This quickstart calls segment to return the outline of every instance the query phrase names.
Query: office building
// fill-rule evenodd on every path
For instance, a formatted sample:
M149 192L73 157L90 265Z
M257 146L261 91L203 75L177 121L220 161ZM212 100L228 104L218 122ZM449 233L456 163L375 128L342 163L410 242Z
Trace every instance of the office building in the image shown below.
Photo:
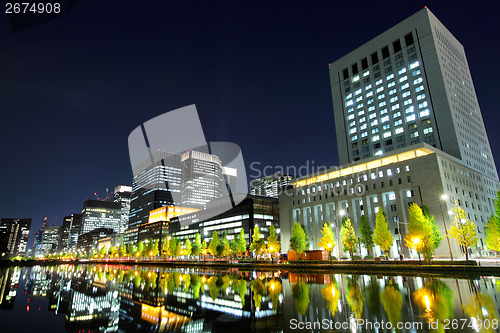
M232 240L237 233L243 228L247 245L251 242L254 227L258 226L262 238L267 239L269 232L269 227L273 224L278 235L280 232L279 209L278 199L274 198L239 194L235 194L235 201L240 202L236 206L228 210L220 210L219 206L227 207L224 199L214 200L207 205L207 209L191 213L178 216L171 219L169 225L169 233L173 236L183 240L187 238L194 239L196 233L200 233L201 237L208 243L212 236L214 231L217 231L220 236L226 230L228 240Z
M213 200L221 197L227 193L225 183L222 172L222 165L220 160L217 156L202 152L190 150L181 155L182 185L181 206L188 207L205 209L207 203Z
M282 188L288 186L293 178L290 174L282 174L278 172L278 173L260 178L252 180L250 183L250 194L254 195L278 198L280 192Z
M54 226L48 226L44 228L41 239L39 250L37 254L42 255L47 255L56 253L59 251L60 237L60 227Z
M318 249L318 243L324 223L329 222L335 230L337 241L333 254L338 257L339 232L341 220L344 216L349 217L358 236L361 216L365 214L373 230L375 223L375 217L380 207L384 210L394 239L390 252L390 257L399 257L400 252L406 257L417 257L416 253L409 251L404 241L409 220L408 209L412 203L427 204L443 236L454 221L449 213L455 206L455 200L465 211L469 219L477 226L479 240L477 248L472 249L474 255L486 255L484 226L494 211L494 203L499 185L498 181L467 166L459 159L424 143L394 151L381 157L376 156L328 170L320 173L300 178L279 195L282 251L286 252L289 248L292 225L296 222L303 224L308 232L311 249ZM454 240L450 239L450 246L444 239L435 252L438 257L449 257L450 250L455 257L464 255L462 250ZM381 255L380 249L376 246L375 255ZM366 249L362 249L361 254L367 255ZM341 256L348 256L340 249ZM447 200L440 199L445 193Z
M78 250L85 252L90 255L93 251L97 251L97 244L100 239L106 238L116 232L111 228L98 228L80 235L79 234L78 241Z
M91 231L98 228L109 228L114 230L114 232L124 232L121 223L121 218L122 206L120 202L112 202L88 199L84 201L84 206L81 213L82 220L81 224L80 235Z
M62 225L60 229L60 237L59 250L63 252L74 252L77 246L78 236L80 232L81 224L81 214L71 214L71 215L64 217Z
M27 248L27 243L31 225L31 218L20 219L10 218L2 218L0 221L0 256L11 255L9 256L25 255Z
M124 233L128 226L130 210L130 206L132 190L132 186L120 185L114 188L114 202L119 202L121 205L121 214L120 233Z
M395 150L425 142L463 161L466 166L490 178L499 180L463 46L428 9L425 8L334 62L329 67L334 110L339 160L341 165L378 156L385 156Z
M148 221L150 211L168 205L180 204L181 186L181 164L180 159L181 155L163 151L158 151L153 154L151 159L146 160L135 168L133 181L128 228L132 229Z

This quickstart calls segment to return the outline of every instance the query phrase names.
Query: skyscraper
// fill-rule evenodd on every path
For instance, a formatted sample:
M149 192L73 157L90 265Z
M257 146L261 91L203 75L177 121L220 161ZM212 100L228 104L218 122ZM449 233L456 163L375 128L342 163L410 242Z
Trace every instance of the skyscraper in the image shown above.
M57 252L59 248L60 236L60 227L54 226L48 226L43 229L42 238L39 251L38 250L37 254L42 255L52 254Z
M498 179L497 173L463 46L428 9L425 8L329 65L340 165L375 156L381 156L393 150L425 142L464 161L467 166L487 176Z
M180 202L181 184L181 170L180 157L181 155L163 151L157 151L152 155L151 159L147 159L134 170L135 175L133 179L128 227L133 228L148 222L149 211L168 205L172 205Z
M287 174L282 174L278 172L278 173L260 178L252 180L250 183L250 194L260 196L271 197L278 198L280 190L285 186L289 185L293 177Z
M117 202L112 202L88 199L84 201L84 206L82 210L82 220L81 224L80 235L98 228L109 228L114 230L114 232L123 232L121 225L121 203Z
M80 232L81 222L81 214L71 214L70 216L66 216L63 220L63 224L60 229L60 242L59 247L60 251L68 252L72 252L76 250L79 232Z
M202 152L190 150L181 155L182 182L182 189L181 202L182 206L187 207L204 209L207 203L222 196L228 192L225 189L225 181L223 175L222 165L220 159L214 155Z
M27 248L27 243L29 235L31 224L32 219L30 218L21 219L7 218L2 218L0 221L0 256L3 256L7 254L15 256L18 255L25 255Z
M114 202L119 202L121 205L121 229L120 233L123 233L127 229L129 218L130 209L130 205L132 190L132 186L120 185L114 188Z

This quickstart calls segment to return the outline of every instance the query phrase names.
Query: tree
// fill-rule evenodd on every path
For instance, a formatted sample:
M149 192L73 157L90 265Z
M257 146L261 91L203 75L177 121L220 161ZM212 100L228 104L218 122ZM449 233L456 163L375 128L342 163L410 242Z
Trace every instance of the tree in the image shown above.
M305 250L309 250L310 248L310 244L308 235L307 230L305 226L306 225L301 224L301 226L304 232L305 236L306 247Z
M494 216L492 216L485 227L485 231L486 235L485 242L488 249L493 251L498 252L500 251L500 228L493 217Z
M222 254L222 256L226 257L230 255L231 251L230 243L229 242L227 238L227 234L225 229L223 232L223 234L220 243L223 247Z
M255 253L256 258L258 258L261 253L265 251L265 244L264 239L261 238L261 235L258 226L255 226L253 232L252 238L252 242L250 246L250 251Z
M376 216L376 220L373 239L373 242L377 245L383 250L387 260L388 258L389 251L393 243L393 237L389 230L386 218L382 208L379 206L379 210Z
M128 255L133 257L134 256L136 255L137 249L135 246L136 245L130 244L128 247Z
M192 246L191 242L188 237L188 239L186 239L184 247L184 253L189 259L189 257L192 253Z
M139 241L137 248L137 252L139 253L139 256L142 256L144 251L144 245L143 241Z
M218 255L217 246L220 245L220 240L217 231L214 230L212 237L208 246L208 251L214 256Z
M426 261L430 261L433 252L435 248L435 238L432 225L428 218L425 216L421 208L417 204L413 203L409 208L409 215L408 232L404 239L408 247L417 251L419 255L423 254Z
M177 248L179 244L177 238L173 237L171 237L169 241L169 243L168 252L169 256L175 257L176 255Z
M153 240L155 241L151 242L151 245L149 254L152 256L156 257L159 253L159 245L158 240Z
M192 252L191 250L192 255L197 256L199 256L201 252L201 237L199 233L198 232L195 236L195 239L192 245Z
M433 231L432 236L433 234L434 249L438 248L440 246L441 242L443 239L443 237L435 220L435 218L430 212L430 210L427 205L423 204L421 206L422 211L424 215L428 219Z
M102 246L100 250L99 249L99 253L103 256L106 255L108 251L107 252L107 248L106 246Z
M371 252L374 244L373 241L373 231L366 216L367 215L362 215L360 219L359 238L361 244L363 244L369 255Z
M166 256L170 256L170 251L169 253L170 247L170 236L166 236L162 245L162 255Z
M235 235L231 242L230 243L230 247L233 254L237 256L239 254L238 251L238 244L239 234L235 234Z
M297 222L296 221L292 227L292 229L290 241L290 248L295 252L298 259L299 261L301 255L304 251L306 248L306 235L304 230L301 225Z
M201 252L203 255L203 256L205 260L205 256L208 251L208 247L205 239L204 241L203 239L201 247Z
M121 257L125 257L127 254L127 249L125 244L121 244L123 245L121 246L120 247L119 253Z
M238 253L242 253L243 254L245 253L247 249L247 245L246 243L244 230L242 227L240 230L238 245Z
M448 233L449 237L454 238L460 245L465 247L466 260L468 261L469 249L473 247L477 246L478 239L477 234L476 227L474 223L468 219L467 214L464 210L455 203L456 206L453 210L455 217L455 223L451 227Z
M279 254L280 250L280 243L276 234L274 225L271 225L269 229L269 235L267 239L267 247L272 259L274 258L274 254L278 252Z
M175 252L175 257L179 257L183 255L183 247L181 241L177 239L174 240L178 243L177 244Z
M322 231L322 236L318 241L318 247L323 248L328 251L329 260L331 256L331 252L335 246L336 242L335 241L335 236L333 231L329 223L325 221Z
M356 237L354 229L351 223L350 219L347 219L342 227L342 241L345 248L349 253L351 257L351 260L354 260L353 255L354 251L356 248L358 241L358 237Z

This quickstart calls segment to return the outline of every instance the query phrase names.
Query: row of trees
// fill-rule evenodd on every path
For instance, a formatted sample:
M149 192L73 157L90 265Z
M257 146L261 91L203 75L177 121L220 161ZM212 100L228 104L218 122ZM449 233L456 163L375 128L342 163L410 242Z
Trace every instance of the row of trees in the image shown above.
M344 252L348 252L352 260L359 245L363 245L367 250L369 254L372 252L374 245L378 245L387 258L394 241L393 236L389 229L386 216L383 210L380 206L375 221L375 227L373 231L366 216L361 216L358 237L349 218L343 218L340 234ZM435 251L439 246L443 239L435 220L428 207L424 203L420 206L414 203L409 208L409 215L408 232L403 239L407 247L414 250L427 261L430 261ZM468 260L468 253L470 248L477 246L478 237L475 224L469 220L465 211L456 204L453 210L455 222L451 227L447 236L456 240L458 244L465 248L466 260ZM488 223L486 230L487 234L486 243L489 248L496 251L500 251L500 190L495 207L495 213ZM290 243L290 247L299 257L305 250L309 248L307 234L304 227L297 222L293 225ZM329 256L336 245L335 234L329 222L325 222L322 231L322 235L318 242L318 247L328 250Z

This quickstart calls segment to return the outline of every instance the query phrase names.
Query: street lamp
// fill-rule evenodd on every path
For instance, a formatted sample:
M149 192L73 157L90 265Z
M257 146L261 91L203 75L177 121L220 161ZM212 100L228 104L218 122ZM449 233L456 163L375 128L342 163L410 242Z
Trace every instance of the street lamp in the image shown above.
M442 214L444 228L445 230L445 235L446 237L449 250L451 261L453 261L453 257L452 253L449 239L447 231L446 220L444 216L442 205L442 202L440 201L441 214ZM449 199L448 195L444 194L440 196L442 201L446 201Z

